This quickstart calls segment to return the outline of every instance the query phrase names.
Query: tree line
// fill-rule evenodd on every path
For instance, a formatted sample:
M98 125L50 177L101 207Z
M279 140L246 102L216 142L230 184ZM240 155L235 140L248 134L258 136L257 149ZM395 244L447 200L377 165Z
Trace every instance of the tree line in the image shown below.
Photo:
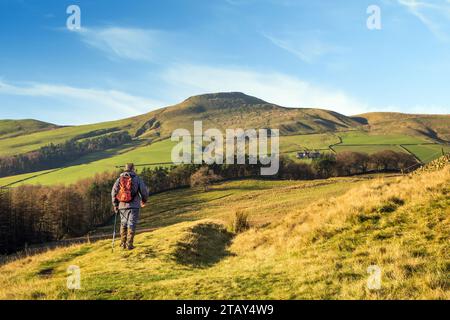
M23 248L24 244L40 243L62 239L68 237L82 236L97 226L104 224L112 217L111 198L111 189L120 172L116 171L97 175L68 186L45 186L25 185L0 191L0 253L9 253ZM188 164L169 167L145 168L137 172L149 188L151 194L178 188L192 186L199 186L207 190L209 185L215 181L247 178L304 180L366 173L370 172L396 170L414 170L418 164L414 157L408 154L386 150L369 155L357 152L343 152L336 155L324 155L310 163L298 162L282 157L277 175L270 177L260 175L260 164L239 164L208 165ZM149 205L153 205L150 198Z
M0 189L0 253L10 253L22 249L26 243L32 244L58 240L68 237L75 237L84 235L95 227L104 223L111 217L111 187L118 175L118 172L99 174L92 178L83 180L68 186L55 186L25 185L7 189Z
M95 152L101 151L130 142L133 138L125 131L112 133L89 139L79 140L81 136L67 141L60 144L50 144L42 147L37 150L22 154L0 158L0 177L2 177L19 174L49 169L56 168L75 158Z

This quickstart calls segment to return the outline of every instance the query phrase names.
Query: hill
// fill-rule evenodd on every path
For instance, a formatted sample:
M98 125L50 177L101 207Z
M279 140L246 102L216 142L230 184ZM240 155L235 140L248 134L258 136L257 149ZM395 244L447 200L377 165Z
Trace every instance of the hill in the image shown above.
M158 139L170 137L173 130L177 128L185 128L191 130L195 120L202 120L205 127L222 129L229 128L279 128L282 134L295 134L330 132L353 129L359 126L358 122L346 116L330 111L318 109L295 109L281 107L241 93L218 93L216 94L208 94L191 97L178 104L153 111L143 115L116 121L88 125L59 128L46 132L35 133L0 141L0 155L12 155L34 150L47 143L60 143L77 136L89 134L94 137L97 133L107 129L126 130L133 136L142 139Z
M42 131L34 132L31 125L27 128L30 132L6 139L0 138L0 156L11 156L36 150L45 145L63 143L70 139L80 140L127 130L134 139L132 143L128 143L111 149L93 153L67 162L55 170L35 172L1 178L0 185L6 185L22 183L34 183L50 184L75 182L75 179L89 177L101 172L114 170L115 167L131 161L140 164L146 164L170 161L170 153L173 143L167 139L175 128L185 128L191 130L194 120L202 120L205 128L217 128L223 131L227 128L279 128L281 133L280 146L281 153L294 159L297 152L307 149L315 149L325 152L339 153L345 151L355 151L372 153L386 149L413 154L416 158L425 163L449 151L450 147L446 142L448 131L450 127L450 115L410 115L395 113L373 113L350 117L329 110L304 108L286 108L237 92L207 94L194 96L178 104L126 119L82 126L60 127L49 127ZM12 126L17 125L20 133L20 122L8 124Z
M223 130L227 128L279 128L282 135L291 134L301 134L339 131L353 129L359 126L358 122L344 115L327 110L303 108L287 108L266 102L260 99L237 92L207 94L190 97L181 103L135 118L140 121L146 121L137 131L137 135L149 134L151 132L159 132L160 137L168 137L175 128L185 128L191 130L195 120L202 120L206 128L217 128Z
M450 169L448 159L437 164L433 164L414 175L400 176L344 178L312 181L238 181L219 184L207 192L191 189L173 191L155 195L150 206L143 211L141 227L155 227L156 231L140 233L136 238L137 249L130 252L117 250L112 254L109 240L52 250L38 255L25 257L0 267L0 299L223 299L449 299L449 242L450 228L449 201ZM230 221L236 212L248 213L251 229L235 235L230 228ZM81 290L70 290L66 288L67 267L76 264L81 270ZM381 288L374 290L367 287L370 265L381 269Z
M49 123L31 119L25 119L23 120L0 120L0 139L10 138L18 136L46 130L55 129L59 127L57 125Z

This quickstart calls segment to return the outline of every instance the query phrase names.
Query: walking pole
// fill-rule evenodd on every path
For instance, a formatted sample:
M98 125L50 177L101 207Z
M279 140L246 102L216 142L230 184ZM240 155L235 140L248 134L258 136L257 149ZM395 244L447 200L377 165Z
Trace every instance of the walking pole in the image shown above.
M112 243L112 252L114 252L114 245L116 232L116 228L117 214L118 210L115 210L114 226L113 234Z

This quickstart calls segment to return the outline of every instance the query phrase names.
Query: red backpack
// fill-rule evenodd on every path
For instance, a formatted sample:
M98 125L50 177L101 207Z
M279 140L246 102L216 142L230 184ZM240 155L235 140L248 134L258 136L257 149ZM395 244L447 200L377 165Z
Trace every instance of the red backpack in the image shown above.
M127 175L120 177L119 187L119 191L116 197L116 198L119 202L123 202L128 203L132 201L134 197L133 195L132 197L132 177Z

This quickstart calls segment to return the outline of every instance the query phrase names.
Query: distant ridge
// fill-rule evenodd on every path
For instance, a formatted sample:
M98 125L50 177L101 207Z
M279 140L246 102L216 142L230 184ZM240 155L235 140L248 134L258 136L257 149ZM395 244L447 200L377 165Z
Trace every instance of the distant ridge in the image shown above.
M54 124L32 119L12 120L8 119L6 120L0 120L0 139L13 137L40 131L58 128L60 127Z
M372 112L351 117L362 124L366 125L368 130L377 133L400 133L410 135L421 135L441 142L450 143L450 115L409 114L394 112Z

